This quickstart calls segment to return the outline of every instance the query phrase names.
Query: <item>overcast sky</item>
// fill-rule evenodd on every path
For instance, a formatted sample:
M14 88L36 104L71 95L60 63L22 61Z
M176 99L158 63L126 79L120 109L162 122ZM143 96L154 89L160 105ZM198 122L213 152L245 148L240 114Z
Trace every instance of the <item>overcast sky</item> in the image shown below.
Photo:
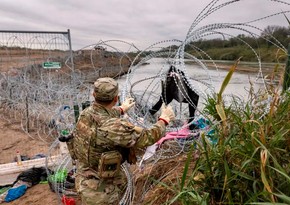
M195 19L202 10L212 0L89 0L85 1L77 0L0 0L0 30L7 30L49 31L66 31L70 28L73 48L75 50L91 44L97 43L101 40L123 40L134 44L141 49L145 48L156 42L164 40L173 39L184 40L187 32ZM196 28L212 23L245 22L276 13L290 10L290 0L280 0L288 3L279 3L278 0L242 0L222 8L205 18ZM268 25L276 25L287 26L287 22L282 14L253 24L263 29ZM217 5L227 1L225 0L220 0ZM290 13L287 14L290 20Z

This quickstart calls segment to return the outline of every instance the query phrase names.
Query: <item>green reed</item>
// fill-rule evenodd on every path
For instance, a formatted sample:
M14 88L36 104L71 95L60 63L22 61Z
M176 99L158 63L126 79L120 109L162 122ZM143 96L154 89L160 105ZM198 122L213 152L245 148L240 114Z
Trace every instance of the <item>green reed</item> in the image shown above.
M176 195L168 204L172 204L178 201L182 204L290 204L290 111L290 92L288 91L281 93L279 87L272 87L266 92L261 90L253 96L253 92L249 93L249 102L243 102L233 97L233 101L230 106L224 106L222 94L226 87L237 65L237 62L229 72L223 83L219 93L214 96L209 96L205 108L204 113L211 122L217 126L212 127L215 131L213 137L218 138L218 143L215 145L211 143L205 133L201 133L201 141L196 143L193 147L199 151L199 157L196 161L193 170L189 170L189 166L193 160L191 157L194 150L189 151L184 171L179 187L175 187L174 191ZM193 174L188 176L189 171Z

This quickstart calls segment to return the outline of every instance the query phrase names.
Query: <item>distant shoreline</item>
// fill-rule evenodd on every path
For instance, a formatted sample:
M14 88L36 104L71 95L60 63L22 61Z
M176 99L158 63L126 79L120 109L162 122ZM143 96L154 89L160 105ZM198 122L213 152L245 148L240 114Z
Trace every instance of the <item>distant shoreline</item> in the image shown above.
M234 65L235 61L223 61L215 60L211 61L207 60L203 60L205 61L201 61L210 69L215 69L228 70ZM241 61L238 65L236 69L238 72L247 73L255 73L259 71L259 66L257 62L245 62ZM263 63L262 61L261 66L262 71L264 74L268 74L274 72L274 70L278 64L279 63ZM278 69L279 67L279 71L284 70L285 64L286 63L280 63ZM184 62L187 64L197 64L194 62Z

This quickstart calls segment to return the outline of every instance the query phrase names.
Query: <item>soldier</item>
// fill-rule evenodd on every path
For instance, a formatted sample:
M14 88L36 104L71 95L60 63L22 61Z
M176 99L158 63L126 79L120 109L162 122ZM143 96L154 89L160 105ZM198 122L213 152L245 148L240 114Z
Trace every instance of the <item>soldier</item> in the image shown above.
M94 103L83 111L80 116L73 132L73 139L71 143L72 148L71 153L77 164L76 188L81 197L82 205L116 204L120 201L125 190L127 181L125 175L120 168L120 164L126 160L132 163L135 160L130 157L133 149L139 147L145 147L153 144L165 135L165 127L169 122L175 118L174 112L170 106L162 107L161 115L157 122L149 129L136 126L121 116L134 106L135 102L132 98L128 98L119 106L115 106L118 101L118 84L113 78L99 78L94 84L94 90L93 95L95 99Z

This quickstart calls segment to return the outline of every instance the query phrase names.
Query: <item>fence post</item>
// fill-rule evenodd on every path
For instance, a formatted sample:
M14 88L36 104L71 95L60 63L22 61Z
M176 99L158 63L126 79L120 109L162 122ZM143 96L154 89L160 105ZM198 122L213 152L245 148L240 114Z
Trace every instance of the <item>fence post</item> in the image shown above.
M284 76L283 88L283 92L287 90L290 86L290 43L288 46L288 50L287 54L288 58L286 64Z
M30 121L29 116L29 108L28 101L28 97L26 94L26 100L25 98L26 104L26 130L29 134L30 127L29 126Z

